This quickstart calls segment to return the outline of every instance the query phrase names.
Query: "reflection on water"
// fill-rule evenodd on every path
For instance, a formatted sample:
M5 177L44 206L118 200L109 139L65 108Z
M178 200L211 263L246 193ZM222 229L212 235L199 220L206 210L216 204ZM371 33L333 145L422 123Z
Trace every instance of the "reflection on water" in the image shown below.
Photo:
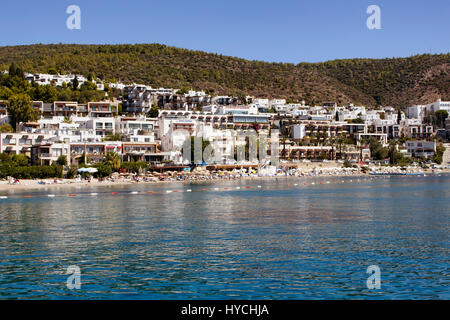
M327 178L330 184L319 184L324 178L247 182L221 182L199 185L142 185L112 188L119 194L111 196L111 188L79 189L77 197L67 197L68 190L51 191L57 197L48 199L46 191L34 192L32 198L25 198L16 192L0 202L0 298L47 298L60 299L83 298L144 299L264 299L351 298L392 299L425 298L449 299L449 216L450 176L436 177L400 177L369 179ZM381 267L382 290L370 290L366 288L367 267L373 263ZM79 265L82 274L80 290L67 290L65 270L70 265ZM192 192L165 193L166 189L191 190ZM135 196L130 191L142 191ZM150 195L143 191L155 191Z

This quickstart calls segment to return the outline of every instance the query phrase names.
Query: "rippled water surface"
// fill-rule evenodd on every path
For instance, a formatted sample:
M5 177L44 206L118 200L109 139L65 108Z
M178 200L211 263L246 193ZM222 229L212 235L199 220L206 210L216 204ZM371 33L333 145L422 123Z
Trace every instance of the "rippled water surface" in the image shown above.
M356 299L450 299L449 278L449 245L450 175L420 177L362 178L303 178L245 182L241 181L194 184L172 184L80 189L51 189L24 193L4 192L8 199L0 199L0 298L34 298L57 299L92 298L103 299ZM69 290L66 286L66 268L75 264L81 268L81 289ZM369 290L366 286L368 265L378 265L381 270L381 290Z

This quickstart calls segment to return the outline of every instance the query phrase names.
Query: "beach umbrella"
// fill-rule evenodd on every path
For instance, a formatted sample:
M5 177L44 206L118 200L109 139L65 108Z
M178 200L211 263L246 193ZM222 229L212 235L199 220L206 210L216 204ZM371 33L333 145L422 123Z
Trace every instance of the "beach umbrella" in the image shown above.
M94 173L98 172L97 168L79 168L78 171L79 172Z

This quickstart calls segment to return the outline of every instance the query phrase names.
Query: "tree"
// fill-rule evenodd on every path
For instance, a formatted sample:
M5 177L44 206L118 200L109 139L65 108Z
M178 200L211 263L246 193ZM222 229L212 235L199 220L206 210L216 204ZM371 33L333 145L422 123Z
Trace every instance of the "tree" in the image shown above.
M343 163L344 167L345 168L351 168L352 166L352 165L347 159L345 160L344 161L344 165Z
M93 175L98 178L103 178L108 176L111 175L112 171L112 167L110 165L102 163L96 163L94 166L98 171ZM120 166L119 167L120 169Z
M107 153L104 158L103 161L104 164L110 166L112 170L117 171L120 169L121 165L121 161L120 156L115 152L110 152L112 151L108 152Z
M392 139L389 143L389 160L391 165L395 164L395 155L396 151L397 141L396 141Z
M56 161L58 165L62 166L66 166L68 162L67 161L67 156L63 155L62 155L58 157L57 161Z
M183 88L178 90L176 93L176 94L180 95L187 94L189 92L189 88L187 87L183 87Z
M371 137L369 141L371 156L374 160L383 160L387 158L388 154L388 150L382 146L378 139Z
M76 166L72 166L67 170L66 177L68 179L73 179L78 173Z
M238 98L241 103L245 105L249 104L249 100L248 102L245 94L241 94L237 96L239 97Z
M52 75L57 75L58 73L59 72L55 69L57 68L51 67L48 69L48 73Z
M365 122L364 120L360 118L355 118L357 119L347 119L347 122L350 123L360 124L364 124Z
M80 90L84 91L93 90L91 91L96 90L97 90L97 85L90 81L86 81L80 86Z
M11 96L8 103L7 112L10 118L10 123L12 127L16 130L18 124L22 122L35 121L39 118L39 114L38 110L34 109L31 104L30 97L26 94L20 93Z
M122 135L119 133L113 133L115 134L110 133L102 140L105 141L121 141L122 139Z
M14 131L13 127L9 124L7 123L3 123L0 127L0 132L5 133L14 132Z
M8 73L10 77L12 77L16 76L22 79L24 79L24 74L22 69L18 67L16 67L14 63L12 63L9 68L9 69Z
M341 134L336 138L336 142L338 147L339 153L339 157L336 151L336 158L338 159L342 158L342 147L345 143L346 142L346 138Z
M158 108L156 103L153 103L153 104L147 115L149 116L147 117L153 118L157 118L159 115L159 108Z
M12 164L10 165L17 166L28 166L29 164L29 159L23 154L11 154L13 155L2 154L2 162Z
M438 145L440 146L437 146L435 154L433 160L435 162L438 164L442 164L443 159L443 155L446 149L443 145Z
M75 73L74 79L72 81L72 86L73 90L77 90L79 85L79 82L76 74Z
M393 139L389 142L389 160L391 165L398 164L403 165L401 164L406 164L410 162L410 159L405 158L402 153L397 150L397 147L398 141Z
M128 170L126 171L129 172L133 172L137 173L142 170L146 170L149 168L149 164L146 162L137 162L131 161L133 162L123 162L120 167L122 169Z
M425 114L423 122L427 124L432 125L435 123L435 113L434 115L432 111L426 111Z
M435 112L436 125L443 127L445 127L445 119L447 119L449 115L447 111L445 110L439 110Z

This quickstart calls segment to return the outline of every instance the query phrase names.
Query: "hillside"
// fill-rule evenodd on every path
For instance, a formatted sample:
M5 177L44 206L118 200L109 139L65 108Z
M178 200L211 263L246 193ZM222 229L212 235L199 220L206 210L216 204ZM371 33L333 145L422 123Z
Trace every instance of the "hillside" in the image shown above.
M12 62L29 72L47 73L52 67L61 73L93 74L105 80L144 83L157 87L191 88L209 90L215 94L230 94L237 95L248 94L260 97L282 97L296 100L301 99L311 104L326 101L361 104L372 106L379 104L403 107L416 103L424 103L432 101L439 97L450 100L450 54L413 56L408 58L380 59L360 59L338 60L315 64L303 63L297 65L285 63L270 63L258 61L250 61L238 58L153 44L142 44L138 45L35 45L0 47L0 70L6 70Z
M440 97L445 100L450 100L450 54L444 54L442 55L423 55L406 58L384 59L362 59L340 60L331 61L315 65L315 69L323 72L329 76L368 95L376 100L377 104L386 105L392 105L398 107L406 107L415 104L425 104L434 101Z

